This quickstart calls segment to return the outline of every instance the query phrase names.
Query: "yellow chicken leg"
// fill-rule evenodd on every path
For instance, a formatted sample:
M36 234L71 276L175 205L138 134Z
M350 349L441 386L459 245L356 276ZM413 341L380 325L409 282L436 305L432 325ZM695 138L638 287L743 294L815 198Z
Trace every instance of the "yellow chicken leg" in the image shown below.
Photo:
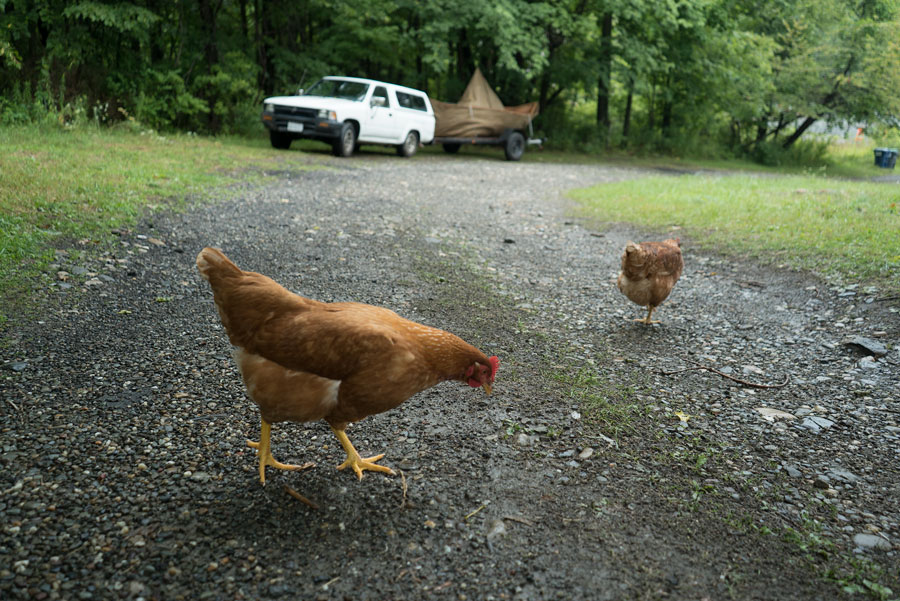
M634 319L633 321L642 323L647 324L662 323L658 320L651 320L652 314L655 308L652 306L648 306L648 313L646 317L641 319Z
M284 464L275 460L271 453L270 446L270 434L271 426L266 420L262 419L261 433L260 442L247 440L247 446L257 449L259 460L259 471L261 484L265 486L265 468L267 465L284 470L301 470L313 467L314 463L308 463L301 465Z
M392 475L396 474L391 468L373 463L384 457L384 453L379 455L367 458L361 458L344 431L337 429L332 426L332 430L347 454L347 458L337 469L342 470L348 467L352 468L360 480L362 479L364 470L383 472Z

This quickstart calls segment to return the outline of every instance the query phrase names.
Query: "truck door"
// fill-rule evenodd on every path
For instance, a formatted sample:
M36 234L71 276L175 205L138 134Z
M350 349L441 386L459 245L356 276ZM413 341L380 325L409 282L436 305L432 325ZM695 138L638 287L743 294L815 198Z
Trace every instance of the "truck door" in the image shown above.
M361 132L360 138L370 138L382 141L397 141L400 135L398 122L392 102L385 86L376 86L369 101L369 118L367 131Z

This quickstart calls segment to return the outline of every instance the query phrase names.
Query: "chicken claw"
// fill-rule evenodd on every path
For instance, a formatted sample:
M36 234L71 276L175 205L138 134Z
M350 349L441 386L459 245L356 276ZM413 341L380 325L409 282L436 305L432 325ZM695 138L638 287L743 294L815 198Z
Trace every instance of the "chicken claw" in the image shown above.
M265 485L265 466L271 466L277 469L296 471L306 469L314 466L313 462L302 465L297 465L281 463L274 459L271 453L270 446L270 435L271 425L263 419L262 422L260 442L250 441L246 441L248 446L256 449L260 460L259 467L260 480L262 485Z
M361 458L344 431L332 427L332 430L347 454L347 458L341 465L337 466L337 470L342 470L348 467L352 468L360 480L362 479L364 470L382 472L391 475L397 475L391 468L373 463L384 457L384 453L379 455L367 458Z
M650 306L646 318L637 319L633 319L633 321L650 325L651 324L658 324L662 322L658 320L650 320L655 307Z

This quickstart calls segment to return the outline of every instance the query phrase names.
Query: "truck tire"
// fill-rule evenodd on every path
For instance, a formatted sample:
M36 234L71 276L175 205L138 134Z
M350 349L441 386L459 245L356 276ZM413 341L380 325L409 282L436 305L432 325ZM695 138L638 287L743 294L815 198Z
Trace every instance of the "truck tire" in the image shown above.
M461 146L459 143L445 143L442 146L445 153L451 154L456 154L459 150Z
M273 131L270 130L270 142L272 147L278 149L289 149L292 141L292 138L288 135L281 132Z
M356 130L352 123L344 123L341 128L339 137L334 141L332 150L334 155L340 157L348 157L352 156L356 146Z
M505 147L505 155L507 160L514 161L520 160L525 151L525 139L522 133L517 131L513 131L506 140Z
M410 158L416 153L418 147L419 139L417 132L411 130L407 135L403 143L397 146L397 154L403 157Z

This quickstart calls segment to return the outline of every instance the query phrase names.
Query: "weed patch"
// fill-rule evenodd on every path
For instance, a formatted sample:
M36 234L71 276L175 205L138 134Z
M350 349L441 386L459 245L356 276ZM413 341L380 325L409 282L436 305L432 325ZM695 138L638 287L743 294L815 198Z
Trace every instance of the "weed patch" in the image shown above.
M53 261L53 248L74 247L83 250L102 248L115 239L112 230L132 226L141 217L161 208L178 210L228 194L229 186L262 180L265 170L283 164L286 155L239 138L206 138L182 134L161 136L155 132L123 127L110 129L87 125L76 128L47 126L12 126L0 128L0 299L0 320L39 284L37 277Z

